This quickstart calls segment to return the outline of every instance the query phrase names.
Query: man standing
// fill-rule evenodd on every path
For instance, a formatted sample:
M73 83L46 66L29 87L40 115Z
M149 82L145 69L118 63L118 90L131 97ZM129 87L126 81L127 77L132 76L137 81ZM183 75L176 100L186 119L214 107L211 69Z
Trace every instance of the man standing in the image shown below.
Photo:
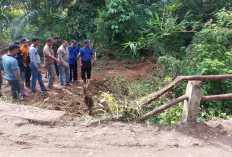
M74 83L77 84L78 75L77 68L77 58L79 51L79 47L75 45L77 44L76 40L72 40L70 45L68 47L69 54L69 58L70 74L70 81L71 83L73 79L74 81Z
M48 38L46 41L46 45L45 45L43 50L45 63L45 67L47 68L48 74L48 88L51 89L53 88L53 86L55 78L55 67L54 62L58 63L62 63L59 60L54 57L54 52L52 47L53 43L53 42L52 38Z
M26 67L25 68L25 80L26 86L30 88L31 71L29 64L30 65L29 49L30 48L29 45L29 40L25 38L24 37L21 41L21 47L20 49L23 55L23 62Z
M81 71L81 75L83 82L84 85L89 82L89 80L91 77L92 64L93 66L95 62L95 58L94 53L92 49L89 45L90 45L88 40L85 40L84 43L84 47L80 49L79 61L80 63ZM86 78L86 72L87 74L87 81ZM93 63L91 63L91 60L93 60Z
M54 57L57 58L58 58L57 52L58 50L58 46L57 41L58 43L58 37L53 37L53 43L52 47L54 52ZM56 74L58 78L59 76L59 70L57 62L54 62L55 67L56 71Z
M32 44L29 50L30 62L31 60L30 67L32 75L31 86L31 92L33 93L37 93L36 88L36 83L38 79L42 92L43 91L49 91L49 90L45 88L42 78L40 66L41 60L40 62L40 57L39 55L37 45L38 47L40 43L40 39L36 37L35 36L32 40Z
M5 73L6 78L11 88L11 96L16 100L20 100L19 96L21 88L21 84L22 86L24 83L21 78L20 75L20 70L18 66L18 62L16 58L13 56L17 55L19 49L19 45L14 44L16 43L10 43L8 47L8 53L6 54L2 57L2 61Z
M2 56L0 54L0 97L2 97L1 86L2 88L2 74L1 74L3 69L2 60Z
M64 74L66 79L65 78L66 84L67 86L71 86L70 79L70 74L69 61L68 63L69 59L69 52L67 48L68 44L68 41L66 40L62 40L62 44L59 48L58 51L58 57L61 62L61 64L57 66L59 66L59 75L60 85L62 89L64 86Z
M23 62L23 55L20 49L19 50L17 54L18 55L13 56L17 59L18 63L18 65L20 69L20 76L24 83L25 80L25 66ZM30 97L29 96L26 92L25 94L24 84L21 86L21 92L22 96L26 97ZM18 41L13 42L18 45L19 46L20 46L20 42Z

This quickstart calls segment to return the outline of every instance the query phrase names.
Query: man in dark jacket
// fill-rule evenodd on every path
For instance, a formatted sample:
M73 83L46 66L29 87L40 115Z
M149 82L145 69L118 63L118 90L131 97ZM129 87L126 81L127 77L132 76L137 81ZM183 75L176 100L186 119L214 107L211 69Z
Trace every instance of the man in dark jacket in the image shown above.
M14 56L17 60L18 61L18 65L20 70L20 76L24 83L25 79L25 66L23 62L23 55L20 49L19 50L16 56ZM26 93L25 92L24 85L21 85L21 92L22 96L27 97L28 97L30 96ZM20 44L20 42L19 41L15 41L14 43L19 46Z

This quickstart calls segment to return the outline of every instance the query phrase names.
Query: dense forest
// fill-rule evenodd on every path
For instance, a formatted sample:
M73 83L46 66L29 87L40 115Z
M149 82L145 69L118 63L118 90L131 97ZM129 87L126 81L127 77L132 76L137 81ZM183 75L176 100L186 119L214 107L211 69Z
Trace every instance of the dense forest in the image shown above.
M34 36L38 36L44 44L47 37L59 36L59 38L69 40L76 39L81 46L83 39L89 39L99 59L104 56L120 61L141 62L148 58L152 58L155 64L159 64L160 69L155 69L153 74L138 84L134 82L126 82L122 79L116 78L111 82L116 88L110 92L118 103L125 104L122 109L123 117L135 118L143 112L166 102L170 99L182 95L185 91L186 83L181 84L181 86L176 88L171 92L174 94L162 100L157 101L147 108L142 110L133 102L149 93L154 92L163 86L162 82L167 84L180 75L209 75L232 74L232 0L32 0L0 0L0 45L13 40L19 40L24 37L31 39ZM232 116L232 101L215 101L202 103L200 115L200 120L216 117L225 119ZM226 81L208 82L204 83L203 95L208 95L232 93L232 80L224 80ZM150 120L153 122L164 122L173 123L180 120L181 116L181 105L178 105ZM133 94L128 94L127 90L131 90ZM112 105L116 102L112 101Z

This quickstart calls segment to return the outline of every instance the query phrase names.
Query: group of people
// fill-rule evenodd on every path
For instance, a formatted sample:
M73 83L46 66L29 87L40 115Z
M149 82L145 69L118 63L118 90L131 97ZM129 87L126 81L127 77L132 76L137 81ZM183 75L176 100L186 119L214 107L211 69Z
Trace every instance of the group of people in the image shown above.
M37 93L36 86L37 79L42 91L48 91L54 89L54 86L53 86L56 76L59 77L60 86L62 89L65 85L68 86L72 86L71 82L77 85L78 77L78 59L81 70L81 77L85 86L91 77L91 72L92 66L95 62L95 56L93 50L90 46L89 40L84 40L84 47L80 49L77 45L77 41L73 40L69 43L67 40L63 39L60 48L58 45L58 37L48 38L43 49L45 67L47 70L46 79L47 77L47 87L45 87L42 77L41 70L41 61L38 48L40 44L40 39L37 37L33 37L31 47L28 39L24 38L20 42L16 41L8 45L8 53L1 57L0 58L0 72L4 70L6 78L11 88L11 94L13 98L19 100L21 95L25 97L29 97L29 94L25 92L24 85L28 87L32 93ZM2 80L2 76L0 75L0 89L1 91ZM65 77L65 83L63 82Z

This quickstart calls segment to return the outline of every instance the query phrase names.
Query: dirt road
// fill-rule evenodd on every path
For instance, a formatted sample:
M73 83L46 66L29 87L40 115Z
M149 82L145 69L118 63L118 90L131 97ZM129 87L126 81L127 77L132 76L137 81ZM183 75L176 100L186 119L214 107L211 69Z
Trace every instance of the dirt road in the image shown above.
M195 157L203 156L220 157L230 157L232 154L232 120L228 121L190 124L176 124L172 126L152 125L151 126L133 123L127 123L108 121L101 121L77 122L64 120L64 112L60 111L50 111L37 108L9 104L1 102L0 107L0 157L39 157L43 156L56 157L75 157L79 156L87 157L92 156L96 157L100 156L121 157L137 157L150 156Z

